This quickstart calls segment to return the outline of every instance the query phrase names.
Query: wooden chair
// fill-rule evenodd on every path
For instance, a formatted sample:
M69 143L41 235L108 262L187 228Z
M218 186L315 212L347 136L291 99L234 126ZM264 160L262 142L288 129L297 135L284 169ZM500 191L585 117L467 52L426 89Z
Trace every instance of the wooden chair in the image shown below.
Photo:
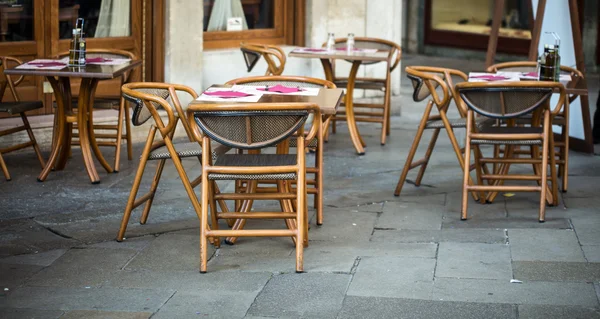
M461 71L445 68L421 66L410 66L405 69L414 89L413 100L419 102L431 97L426 107L397 185L394 195L399 197L408 173L412 169L420 167L414 186L420 186L441 129L445 129L461 168L465 170L465 163L462 149L461 149L454 133L454 129L466 128L466 110L457 105L460 117L456 119L450 119L446 116L454 95L455 97L453 76L463 81L468 81L468 76ZM413 160L423 134L425 130L434 130L423 159ZM479 117L476 121L479 126L491 124L491 119L484 117ZM431 115L434 104L437 109L437 115ZM473 191L472 196L478 201L478 195ZM469 174L469 184L473 183ZM470 165L466 165L466 169L470 170ZM442 91L440 95L436 89Z
M467 219L467 192L476 191L495 193L502 191L513 192L540 192L540 204L538 220L542 223L545 219L545 204L547 196L551 197L550 202L557 202L557 185L554 146L552 135L552 120L568 102L565 98L565 90L563 84L551 82L523 81L519 82L465 82L457 84L458 102L468 107L467 118L467 129L465 151L465 162L469 162L471 147L476 149L481 145L505 145L504 157L491 156L487 159L475 152L475 161L478 185L469 185L468 170L464 170L461 220ZM513 152L516 145L536 145L542 148L541 157L533 153L530 158L515 157ZM504 125L478 128L475 122L474 112L501 121ZM516 164L529 164L534 166L533 174L508 174L510 166ZM482 172L481 165L487 163L500 163L500 169L492 174ZM536 181L538 186L513 185L509 186L503 185L505 180ZM531 126L515 126L515 120L527 114L532 114ZM553 91L560 94L559 101L552 111L548 106ZM548 164L550 164L550 181L552 185L548 193ZM487 185L482 184L484 180L494 182Z
M45 166L45 162L39 148L25 113L29 111L42 108L44 104L40 101L21 101L16 88L23 80L25 76L21 76L14 80L10 75L4 74L4 69L16 66L24 63L18 59L11 57L0 57L0 73L4 75L0 79L0 101L4 96L7 85L13 98L13 102L0 102L0 112L7 113L10 115L20 115L23 125L0 131L0 137L23 131L27 132L29 138L29 142L21 143L4 148L0 148L0 167L7 181L11 180L10 174L2 156L4 154L32 146L43 169Z
M316 137L307 141L306 147L315 150L315 166L306 168L307 174L314 174L314 179L307 179L307 190L309 194L314 194L314 207L317 213L316 225L322 225L323 221L323 186L324 174L323 167L324 133L327 129L331 120L331 116L327 116L322 119L322 127ZM226 83L231 85L260 86L272 86L279 85L307 88L336 88L335 84L329 81L321 79L305 77L279 76L259 76L257 77L249 77L232 80ZM289 141L290 147L296 147L296 139L292 137ZM306 127L312 125L312 116L309 116ZM258 191L276 191L276 189L264 189L258 188ZM309 132L305 128L305 133Z
M118 118L116 124L93 124L94 130L90 130L90 134L93 134L92 138L98 139L102 139L97 142L99 146L104 146L115 147L115 152L114 171L118 173L120 166L120 160L121 146L123 139L126 141L128 160L132 160L132 146L129 107L125 102L122 96L118 98L94 98L93 109L112 109L118 111ZM127 51L114 49L89 49L85 52L87 58L129 59L135 60L136 56L132 53ZM120 77L120 86L130 82L133 73L130 70ZM69 52L63 52L58 55L59 58L69 57ZM76 109L77 105L77 97L73 98L73 108ZM113 131L116 133L101 133L96 131ZM72 136L78 137L77 132ZM78 144L78 141L74 141L73 144ZM125 122L125 127L122 126Z
M249 72L252 70L262 55L267 63L268 67L265 75L281 75L284 69L286 61L286 54L279 46L262 44L246 43L241 43L240 48L242 52Z
M193 190L201 181L200 177L190 181L182 165L181 158L194 157L200 159L202 148L193 137L189 124L185 119L185 114L177 96L178 92L190 95L194 99L198 97L197 93L192 89L186 86L174 84L143 82L145 83L130 83L122 86L122 92L123 98L133 103L134 107L132 118L133 125L140 126L152 118L154 122L150 129L140 160L123 216L121 226L116 239L122 241L133 209L145 203L140 220L141 225L146 223L163 170L166 160L171 159L182 181L183 185L199 218L200 216L200 208L198 200ZM139 197L137 195L147 163L153 160L159 160L149 192ZM177 125L181 121L190 142L174 143L173 139ZM216 157L218 152L224 153L228 150L221 146L214 146L213 151ZM165 125L158 110L165 110L168 121ZM161 139L156 140L157 130Z
M560 134L554 136L555 138L554 144L558 151L556 152L557 158L557 162L559 169L558 176L562 178L561 192L567 192L568 186L568 174L569 142L569 111L566 107L558 113L553 119L553 125L559 126L561 130ZM487 72L496 72L500 71L511 72L537 72L537 62L529 61L519 61L517 62L511 62L501 63L490 66L487 70ZM584 76L579 70L567 66L561 65L561 73L579 77L583 80ZM579 97L579 95L571 94L569 97L569 103L571 103ZM526 123L530 118L525 118ZM515 150L515 152L520 153L519 151Z
M390 58L386 68L386 76L383 78L377 78L357 77L354 88L359 89L384 92L383 103L354 103L353 105L356 111L354 112L356 121L361 122L382 123L381 140L383 146L386 142L386 138L390 133L390 111L391 95L391 74L398 65L401 59L402 50L400 46L393 42L381 39L365 37L355 37L355 48L374 49L389 51ZM334 82L337 87L347 87L348 83L348 78L335 76L335 65L333 65L333 70ZM337 115L332 120L332 132L336 132L336 122L346 120L344 111L339 111ZM335 48L342 48L346 47L347 38L339 38L335 40ZM362 65L370 65L379 62L363 61ZM322 46L326 46L325 42Z
M188 119L195 117L196 122L202 133L202 212L200 234L200 272L207 272L207 239L212 236L217 242L219 237L261 236L293 237L296 245L296 272L303 272L303 250L307 240L306 176L305 153L300 151L295 154L228 154L221 156L215 161L212 156L206 156L211 153L210 139L232 148L251 150L260 150L284 142L296 132L297 146L299 150L304 149L306 142L316 137L321 126L321 115L317 105L308 103L268 104L203 104L191 106L188 110ZM218 211L215 203L217 199L226 200L244 200L250 204L254 200L284 200L283 212L261 212L249 211L247 205L237 212ZM285 219L288 229L242 230L246 219ZM218 194L215 182L220 180L249 181L249 191L245 193ZM254 191L259 180L277 181L279 192L258 193ZM218 230L217 219L233 219L238 219L232 230ZM308 134L304 135L304 123L310 113L314 113L314 121ZM294 179L297 183L296 192L287 191L283 183ZM208 223L208 208L210 204L212 230ZM292 199L297 201L295 212L291 204ZM196 132L199 139L201 133Z

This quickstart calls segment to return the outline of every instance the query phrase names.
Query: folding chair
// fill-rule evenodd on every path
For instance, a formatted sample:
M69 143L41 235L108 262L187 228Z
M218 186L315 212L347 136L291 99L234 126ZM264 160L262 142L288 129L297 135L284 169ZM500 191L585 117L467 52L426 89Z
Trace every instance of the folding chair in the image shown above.
M554 136L555 138L554 144L558 151L556 152L557 158L557 162L559 169L558 176L562 178L562 183L561 192L567 192L568 186L568 169L569 147L569 109L565 108L558 113L553 119L552 124L560 127L560 134ZM490 66L487 70L487 72L496 72L500 71L511 72L537 72L537 62L529 61L520 61L516 62L511 62L501 63ZM560 65L561 74L566 74L584 79L584 75L578 70L567 66ZM569 97L569 105L580 96L572 93ZM523 120L526 122L530 120L530 117ZM516 153L522 153L518 150L515 150Z
M488 195L502 191L513 192L540 192L540 204L538 220L542 223L545 219L545 201L557 202L557 189L556 162L554 151L554 140L551 129L552 118L558 114L563 107L568 107L568 101L565 97L565 90L563 84L550 82L522 81L520 82L467 82L459 83L456 88L459 95L458 102L468 107L467 118L467 129L465 151L465 162L469 162L471 148L477 149L481 145L505 145L504 156L484 158L480 152L475 152L475 162L478 185L470 185L468 179L468 170L464 171L461 219L466 220L468 207L467 192L472 191L491 192ZM541 157L532 151L530 158L515 157L514 148L518 145L534 145L542 148ZM474 119L474 112L501 121L504 125L478 128ZM508 174L510 166L516 164L529 164L533 166L533 174ZM503 182L507 180L535 181L539 184L535 186L512 185L506 186ZM482 172L481 165L488 163L500 163L499 169L492 174ZM516 126L516 119L528 114L532 114L530 126ZM560 94L558 104L551 110L548 104L553 91ZM550 176L551 188L548 184L548 165L550 165ZM494 182L484 186L483 180Z
M134 107L132 118L133 125L138 126L143 124L151 118L154 122L150 129L140 160L123 216L121 226L117 236L117 241L122 241L133 209L145 203L140 220L141 225L146 223L163 170L166 160L171 158L196 213L200 217L200 206L197 198L193 190L201 181L200 177L190 181L181 162L181 158L192 157L200 158L202 151L201 147L193 137L189 122L185 120L185 114L177 96L178 92L186 93L195 99L199 96L194 90L186 86L173 84L142 82L144 83L130 83L122 86L122 92L123 98L133 103ZM145 168L148 161L159 160L149 192L139 197L137 195ZM177 125L181 121L190 142L174 143L173 139ZM220 145L216 145L213 149L214 156L225 153L228 149ZM165 110L168 119L166 124L162 121L159 109ZM161 139L156 141L157 130Z
M414 90L413 97L414 102L420 102L431 96L426 107L397 185L394 195L399 196L410 170L415 168L420 167L414 186L420 186L441 129L445 129L461 168L470 172L470 163L464 161L463 150L461 149L454 133L455 128L466 128L466 110L457 105L460 117L456 119L450 119L446 116L454 95L455 97L453 75L464 81L468 80L467 75L460 71L452 69L422 66L410 66L405 69L408 77L412 82ZM434 130L423 159L413 161L423 134L425 130ZM481 117L476 120L478 125L488 125L491 121L487 118ZM434 115L430 114L435 104L438 114ZM473 191L472 196L478 201L478 195ZM469 183L473 183L469 174ZM436 89L440 88L441 96Z
M252 70L262 55L267 63L268 67L265 75L281 75L284 69L286 61L286 54L280 47L273 45L246 43L241 43L240 48L243 54L246 64L248 73Z
M303 249L307 242L306 174L305 153L300 151L296 154L226 154L214 160L212 156L207 156L211 151L210 141L213 140L231 148L250 150L258 150L273 146L285 141L296 133L297 145L299 151L305 148L305 142L315 138L321 126L321 115L317 105L308 103L266 104L255 103L226 105L218 104L200 104L192 106L188 109L188 119L194 117L198 126L202 132L202 210L200 236L200 272L207 272L207 239L212 236L217 242L219 237L261 236L293 237L296 245L296 272L303 272ZM288 204L282 205L283 212L257 212L244 209L233 212L217 210L216 200L244 200L248 202L255 200L286 200ZM242 230L243 225L247 219L285 219L288 229ZM216 192L216 184L218 180L249 181L250 188L248 193L231 193L225 194ZM280 192L260 193L254 192L258 180L276 181ZM218 230L217 219L233 219L238 219L234 228L230 230ZM314 114L314 121L308 134L304 135L304 124L310 112ZM294 180L298 183L295 192L288 192L282 182ZM211 209L211 228L208 221L208 212L209 204ZM291 204L292 199L297 201L295 212Z
M323 165L324 138L323 133L327 130L332 116L325 116L322 120L322 128L315 138L307 141L306 146L315 151L315 163L314 167L306 167L307 174L314 174L314 179L307 180L308 194L314 194L314 207L317 213L316 225L323 225L323 182L324 178ZM232 84L247 86L271 86L280 85L304 88L336 88L335 84L329 81L321 79L305 77L285 76L274 76L262 77L251 77L241 78L229 81L227 84L234 85ZM296 147L296 139L292 137L289 141L290 147ZM312 125L312 115L307 119L305 127ZM258 188L258 191L276 191L276 189L262 189Z
M42 101L21 101L16 88L23 80L25 76L20 76L17 80L13 80L11 76L4 73L4 69L22 64L23 62L18 59L11 57L0 57L0 71L4 76L0 77L0 101L4 96L7 85L13 98L13 102L0 102L0 112L7 113L10 115L20 115L23 125L0 131L0 137L23 131L27 132L29 138L29 142L22 143L3 148L0 148L0 167L7 181L12 180L2 155L14 151L29 147L33 147L42 168L45 168L45 162L39 148L25 113L32 110L39 109L43 107Z
M386 76L383 78L356 78L354 88L366 90L384 92L383 103L353 103L356 122L382 123L381 142L383 146L386 142L386 138L390 133L391 93L391 74L399 64L402 52L401 46L389 40L365 37L355 37L354 48L375 49L389 51L390 59L386 66ZM333 65L333 69L334 84L338 87L347 87L348 83L348 78L335 76L335 65ZM346 121L345 111L339 111L337 115L332 119L332 132L336 133L336 125L337 121ZM335 48L341 48L346 47L347 38L339 38L335 40ZM361 65L371 65L379 62L363 61ZM324 42L323 46L327 45Z

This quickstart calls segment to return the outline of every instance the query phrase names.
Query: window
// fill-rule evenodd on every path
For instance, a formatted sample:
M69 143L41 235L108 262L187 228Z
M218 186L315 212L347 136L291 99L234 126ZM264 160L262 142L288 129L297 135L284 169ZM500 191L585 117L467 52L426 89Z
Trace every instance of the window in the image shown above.
M130 14L131 2L122 0L60 0L58 17L59 21L59 33L60 39L70 39L77 18L84 18L84 33L85 37L90 38L118 37L126 37L131 35L130 22L131 18Z
M304 30L304 10L305 0L204 0L204 49L239 47L240 43L245 41L269 44L295 44L303 42Z
M0 42L34 41L34 36L33 22L34 10L32 0L23 0L19 1L15 0L9 1L0 1L0 20L7 20L5 21L0 21Z

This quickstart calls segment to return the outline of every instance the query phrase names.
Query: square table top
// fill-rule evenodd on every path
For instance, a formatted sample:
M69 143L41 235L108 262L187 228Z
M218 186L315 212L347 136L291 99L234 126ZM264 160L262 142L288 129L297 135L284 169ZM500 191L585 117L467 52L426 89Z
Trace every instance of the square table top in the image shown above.
M32 69L19 68L13 67L4 71L5 74L13 75L48 76L84 78L111 79L118 77L130 70L142 64L142 60L133 60L117 65L110 65L88 64L84 67L72 67L66 66L63 68L58 70L54 69L46 69L42 68Z
M330 59L341 59L351 61L366 61L377 62L388 61L390 58L390 51L384 50L379 50L376 52L353 52L349 53L345 50L341 50L318 52L302 52L301 50L295 49L288 54L288 56L293 57L307 58Z
M321 88L317 96L292 95L276 94L263 94L259 100L255 103L314 103L318 105L323 115L335 115L338 107L341 102L344 95L344 90L339 88L331 89ZM214 104L225 104L229 105L234 104L249 104L249 102L242 102L228 101L226 98L221 101L211 101L193 100L188 106L193 109L193 105ZM231 85L214 85L210 87L218 87L222 88L231 87Z

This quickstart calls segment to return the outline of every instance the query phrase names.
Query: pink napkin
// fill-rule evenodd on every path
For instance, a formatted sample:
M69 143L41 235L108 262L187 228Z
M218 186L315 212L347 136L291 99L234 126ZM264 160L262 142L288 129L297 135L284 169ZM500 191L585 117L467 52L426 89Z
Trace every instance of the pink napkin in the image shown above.
M66 64L61 62L28 62L27 64L35 66L40 68L47 67L62 66L66 66Z
M258 90L271 92L284 93L292 93L304 91L300 88L292 87L288 87L281 85L277 84L279 85L271 86L273 87L258 88Z
M347 51L347 47L343 47L341 48L336 48L337 51ZM353 51L361 51L361 49L357 48L353 48L352 52Z
M234 98L252 96L252 94L236 91L214 91L210 92L204 92L203 94L211 96L215 96L221 98Z
M526 73L523 73L523 76L531 77L535 77L537 78L539 76L537 72L530 72Z
M488 81L493 81L504 80L508 79L508 78L504 76L488 75L482 75L478 76L473 76L470 78L481 79Z
M101 57L98 57L94 58L86 58L86 63L96 63L107 62L111 62L112 60L113 59L109 59Z
M328 51L326 49L314 48L305 48L301 49L302 51L313 52L324 52Z

